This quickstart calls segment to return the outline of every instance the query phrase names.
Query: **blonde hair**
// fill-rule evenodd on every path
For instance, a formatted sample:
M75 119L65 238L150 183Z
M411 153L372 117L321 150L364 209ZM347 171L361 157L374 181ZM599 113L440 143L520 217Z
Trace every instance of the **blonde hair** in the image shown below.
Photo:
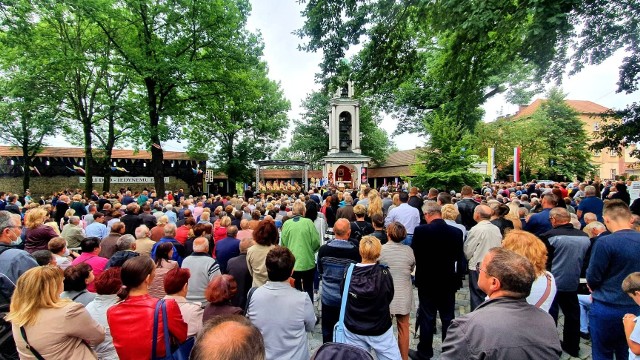
M397 206L401 205L400 204L399 194L397 193L393 195L392 200L393 205Z
M371 189L368 195L369 203L367 210L368 216L371 217L376 214L383 215L382 204L382 200L378 195L378 191L374 189Z
M456 205L450 204L446 204L442 206L441 210L442 218L446 220L456 220L459 214L459 212L455 206Z
M506 234L502 243L502 245L505 249L509 249L526 258L532 263L537 276L541 275L545 272L548 253L546 247L540 239L531 233L526 231L513 229Z
M220 220L220 227L227 227L231 225L232 221L230 217L229 216L225 216L221 219Z
M168 217L169 216L163 215L157 219L157 225L161 225L166 224L169 222Z
M357 218L358 217L363 217L366 215L367 211L367 210L364 205L358 204L357 204L353 207L353 211Z
M66 211L64 215L65 217L69 217L74 216L76 211L74 210L76 209L70 208L67 210Z
M503 217L506 219L511 221L514 226L514 229L518 230L522 230L522 223L519 216L518 211L519 206L517 204L511 203L507 206L509 207L509 212Z
M47 211L42 208L37 208L28 211L25 218L25 226L31 229L43 224L46 216L47 216Z
M63 291L62 282L64 278L63 271L59 268L55 266L39 266L26 271L18 280L11 300L10 311L6 319L18 327L28 325L34 324L37 319L39 310L49 308L60 308L65 306L72 300L66 299L61 299L59 294Z
M380 255L381 251L381 243L379 239L370 235L368 235L361 238L359 246L359 251L363 261L367 260L370 261L377 261Z
M82 200L82 196L79 194L75 194L72 198L73 201L80 201Z

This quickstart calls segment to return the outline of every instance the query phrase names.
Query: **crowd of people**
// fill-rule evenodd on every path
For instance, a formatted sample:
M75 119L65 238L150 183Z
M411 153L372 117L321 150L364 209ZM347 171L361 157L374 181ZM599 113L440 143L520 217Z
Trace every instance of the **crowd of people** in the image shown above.
M477 190L465 185L459 192L406 187L390 193L388 188L373 189L367 186L351 191L330 186L301 193L254 193L249 189L239 196L190 196L181 190L158 197L154 190L86 193L66 190L35 202L28 193L23 196L0 192L0 302L14 336L0 345L3 354L22 359L149 359L186 351L194 359L310 359L308 335L320 322L323 343L339 341L376 354L376 359L432 359L438 313L441 321L441 359L559 359L563 352L579 358L581 338L592 341L592 359L640 359L640 326L635 326L640 294L640 200L631 201L625 182L540 184L534 181L526 184L507 183L485 184ZM467 278L471 312L455 317L456 295ZM417 349L410 349L410 314L415 313L420 335ZM558 336L557 326L560 310L564 316L562 335ZM418 303L413 298L417 287Z

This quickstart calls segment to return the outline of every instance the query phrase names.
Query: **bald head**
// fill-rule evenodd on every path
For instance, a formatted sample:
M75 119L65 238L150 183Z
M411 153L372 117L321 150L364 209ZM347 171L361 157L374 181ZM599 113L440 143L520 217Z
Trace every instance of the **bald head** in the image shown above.
M335 236L336 239L339 239L348 240L351 232L350 223L347 219L343 218L336 220L333 229Z
M589 223L597 221L597 217L596 214L589 212L584 214L584 220L585 224L589 224Z
M493 213L493 211L489 206L481 204L481 205L476 206L475 210L474 211L474 218L477 217L477 221L485 220L489 220L491 217Z
M193 251L202 253L203 252L207 252L209 249L209 240L204 237L199 237L194 240L193 247Z
M198 360L216 360L241 359L264 360L266 355L265 354L264 340L259 330L246 318L240 315L228 315L224 316L218 316L206 322L203 329L198 336L189 359Z

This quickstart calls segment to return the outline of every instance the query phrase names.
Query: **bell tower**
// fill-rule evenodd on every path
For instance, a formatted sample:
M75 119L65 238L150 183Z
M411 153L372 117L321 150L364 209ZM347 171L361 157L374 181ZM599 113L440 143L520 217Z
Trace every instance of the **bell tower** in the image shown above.
M329 147L327 155L324 159L325 163L323 173L328 184L333 185L339 188L353 189L368 182L367 175L367 168L371 158L362 154L360 146L360 127L359 123L360 107L359 101L354 98L353 81L349 81L331 94L329 114Z
M337 89L330 101L329 128L329 154L341 153L343 152L361 154L360 143L359 114L360 107L359 101L353 98L354 91L352 81L348 81L343 87Z

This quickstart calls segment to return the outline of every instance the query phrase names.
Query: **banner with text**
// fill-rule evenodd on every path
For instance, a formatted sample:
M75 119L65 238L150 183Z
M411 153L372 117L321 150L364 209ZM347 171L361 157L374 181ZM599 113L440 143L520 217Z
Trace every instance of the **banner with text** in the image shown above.
M143 183L147 183L154 184L154 177L111 177L111 183L128 184ZM99 184L97 183L104 183L104 177L92 176L93 183ZM86 180L85 177L79 177L79 183L84 184ZM169 177L164 177L164 183L169 183Z

